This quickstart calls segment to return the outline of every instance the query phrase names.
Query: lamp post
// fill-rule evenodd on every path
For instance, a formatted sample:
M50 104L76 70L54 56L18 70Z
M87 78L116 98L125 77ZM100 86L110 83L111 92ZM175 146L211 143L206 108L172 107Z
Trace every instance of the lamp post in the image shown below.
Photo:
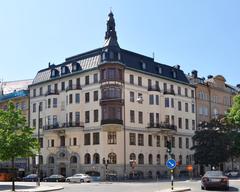
M104 166L105 164L105 181L107 181L107 174L108 170L107 167L108 169L109 160L107 159L106 161L105 158L103 158L103 161L102 159Z

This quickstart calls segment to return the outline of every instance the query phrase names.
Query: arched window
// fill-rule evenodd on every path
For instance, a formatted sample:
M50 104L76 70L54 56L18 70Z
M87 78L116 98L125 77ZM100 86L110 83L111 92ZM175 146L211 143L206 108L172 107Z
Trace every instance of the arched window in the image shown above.
M52 156L51 155L48 159L49 164L54 164L54 157Z
M98 164L100 163L100 157L98 153L95 153L93 156L93 163Z
M116 154L112 152L113 153L109 153L108 155L109 163L112 164L116 164L117 162L117 158Z
M153 159L152 154L149 154L148 159L149 164L153 164Z
M91 162L91 157L89 153L85 154L84 160L85 164L90 164Z
M138 155L138 164L144 164L144 155L142 153Z
M71 156L70 161L70 163L77 163L77 157L75 156Z
M132 160L136 160L136 156L135 153L131 153L130 156L130 158L128 159Z
M160 154L157 154L157 158L156 161L159 166L161 163L161 158Z

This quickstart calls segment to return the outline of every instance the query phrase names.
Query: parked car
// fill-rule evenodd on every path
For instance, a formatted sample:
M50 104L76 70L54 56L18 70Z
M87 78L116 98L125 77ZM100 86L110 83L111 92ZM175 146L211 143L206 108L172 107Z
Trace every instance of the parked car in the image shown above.
M228 170L230 171L226 171L225 174L226 176L231 177L237 177L239 174L240 173L236 170Z
M65 177L61 175L51 175L51 176L43 178L43 181L48 182L64 182L65 181Z
M101 180L100 173L96 171L89 171L85 173L90 176L92 181L100 181Z
M209 188L222 188L226 190L230 189L229 188L229 180L227 176L224 176L222 171L207 171L201 179L201 188L207 190Z
M91 176L90 176L86 174L76 174L70 177L67 177L66 180L66 182L91 182L92 180Z
M23 176L23 181L31 181L31 182L35 181L36 182L38 178L37 174L30 174L28 175L24 177Z

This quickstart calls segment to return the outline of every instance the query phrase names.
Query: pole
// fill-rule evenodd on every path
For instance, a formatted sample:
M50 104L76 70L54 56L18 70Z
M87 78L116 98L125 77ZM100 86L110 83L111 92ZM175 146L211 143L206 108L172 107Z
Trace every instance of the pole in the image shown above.
M170 170L171 174L171 190L175 189L174 188L173 186L174 178L173 173L173 169Z
M40 146L39 146L38 150L37 161L36 160L37 164L37 186L40 186ZM37 138L40 145L40 105L40 104L39 102L38 109L38 127Z

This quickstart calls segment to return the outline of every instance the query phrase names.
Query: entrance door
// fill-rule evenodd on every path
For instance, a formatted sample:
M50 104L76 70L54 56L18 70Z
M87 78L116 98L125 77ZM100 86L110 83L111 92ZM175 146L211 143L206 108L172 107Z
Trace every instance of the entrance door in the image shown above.
M66 176L66 168L65 167L61 167L60 170L60 174L64 176Z

